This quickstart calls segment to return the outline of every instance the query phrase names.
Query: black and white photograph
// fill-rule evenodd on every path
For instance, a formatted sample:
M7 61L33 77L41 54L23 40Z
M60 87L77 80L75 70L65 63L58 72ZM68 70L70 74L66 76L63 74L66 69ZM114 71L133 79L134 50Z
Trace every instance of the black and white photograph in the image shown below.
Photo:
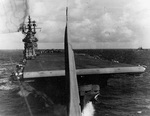
M0 0L0 116L150 116L150 0Z

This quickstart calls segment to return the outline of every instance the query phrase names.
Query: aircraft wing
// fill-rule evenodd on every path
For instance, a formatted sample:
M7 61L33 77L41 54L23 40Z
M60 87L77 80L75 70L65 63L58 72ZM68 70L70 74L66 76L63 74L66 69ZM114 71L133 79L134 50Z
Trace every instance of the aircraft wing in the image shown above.
M95 59L94 57L84 54L75 54L75 61L77 70L76 71L77 75L82 75L101 74L120 74L143 73L145 70L145 68L141 66L135 66L128 64L118 63L100 59ZM27 60L27 62L24 71L24 75L23 73L24 78L31 78L48 77L65 76L64 58L64 54L62 53L48 53L46 54L42 54L36 57L36 59L32 60Z

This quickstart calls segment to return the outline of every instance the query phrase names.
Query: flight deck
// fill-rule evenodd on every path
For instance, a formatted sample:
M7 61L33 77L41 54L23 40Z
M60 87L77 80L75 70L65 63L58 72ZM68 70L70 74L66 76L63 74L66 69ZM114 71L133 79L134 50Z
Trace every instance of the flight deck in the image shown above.
M95 57L85 54L77 54L76 52L75 56L75 60L76 68L77 75L81 75L100 74L105 74L130 73L143 73L145 70L145 68L141 66L135 66L128 64L119 63L101 59L96 59ZM65 74L65 68L64 53L49 53L45 54L41 54L34 59L32 60L27 60L27 62L24 69L24 78L28 78L45 77L64 76Z

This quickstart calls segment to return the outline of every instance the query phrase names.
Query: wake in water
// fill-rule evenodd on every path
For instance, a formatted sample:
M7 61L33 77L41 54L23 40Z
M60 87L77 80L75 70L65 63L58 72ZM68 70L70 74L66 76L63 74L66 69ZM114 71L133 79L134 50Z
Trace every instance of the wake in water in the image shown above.
M0 84L3 84L9 82L9 79L7 78L3 78L1 79L0 80Z
M18 87L18 85L11 83L8 78L3 78L1 79L0 80L0 90L8 90L17 89Z
M92 102L91 101L87 103L83 109L82 114L82 116L94 116L94 114L95 110Z
M10 84L5 84L0 86L0 90L12 90L18 88L18 86Z

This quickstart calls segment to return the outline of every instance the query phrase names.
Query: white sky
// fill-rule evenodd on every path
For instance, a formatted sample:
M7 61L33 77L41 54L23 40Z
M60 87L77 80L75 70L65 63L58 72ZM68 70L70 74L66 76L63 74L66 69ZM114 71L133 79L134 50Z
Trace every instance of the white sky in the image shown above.
M150 48L150 6L149 8L150 0L68 0L69 8L69 38L72 42L74 48L109 48L137 48L141 46L145 48ZM62 0L29 0L29 9L27 11L27 7L28 6L24 5L24 0L20 1L16 0L1 0L0 5L1 10L0 11L1 18L0 21L0 38L0 49L23 49L23 45L22 40L25 36L20 33L16 32L19 25L23 20L23 14L29 10L29 15L30 13L32 19L37 21L38 26L43 29L37 33L39 48L62 48L63 46L62 42L63 42L65 23L65 13L66 1ZM11 34L5 32L13 32Z

